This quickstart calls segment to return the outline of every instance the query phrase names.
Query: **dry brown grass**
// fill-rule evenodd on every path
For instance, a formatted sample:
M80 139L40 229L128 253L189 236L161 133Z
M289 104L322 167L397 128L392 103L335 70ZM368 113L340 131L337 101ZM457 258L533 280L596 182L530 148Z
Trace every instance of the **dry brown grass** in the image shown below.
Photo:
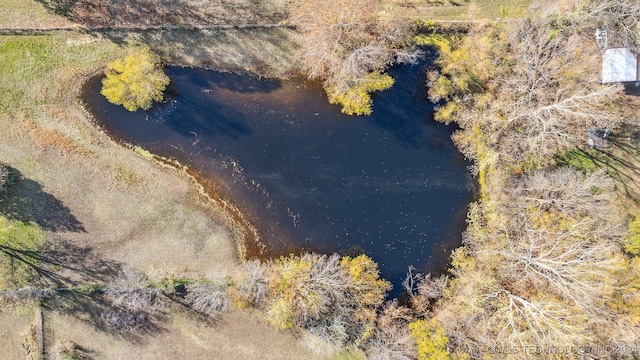
M285 19L285 1L279 0L264 0L260 1L242 0L175 0L171 1L153 0L76 0L71 2L67 0L35 0L53 12L65 15L75 22L88 26L171 25L202 25L276 23Z
M268 360L325 359L325 357L314 355L311 350L301 345L299 340L284 332L279 332L260 319L260 314L232 309L224 314L220 319L212 323L195 314L175 306L170 308L164 313L162 321L154 331L153 336L140 337L135 335L124 336L97 330L87 322L72 316L57 313L50 317L50 321L55 329L54 337L56 342L67 339L71 339L97 359L150 359L206 359L235 360L258 359Z
M72 25L71 21L63 17L45 11L42 5L35 1L31 0L2 0L0 3L0 27L20 28L36 28L59 27Z
M491 20L515 18L524 15L532 2L531 0L466 0L444 1L437 4L440 1L422 0L411 1L412 6L405 12L406 16L428 20L442 20L446 21L457 20L469 20L473 21L486 20Z
M158 278L176 273L211 276L223 274L234 265L234 236L225 216L202 202L189 181L155 165L126 149L120 148L97 132L94 136L103 140L101 144L94 145L79 137L74 138L60 130L46 130L35 128L32 136L21 136L31 125L2 119L5 131L0 137L1 160L19 171L24 177L40 184L43 190L60 200L87 232L72 232L56 235L74 245L100 249L99 253L103 256L150 273ZM75 126L85 126L84 131L92 131L86 119L78 118ZM55 127L54 119L40 119L44 125ZM88 148L83 153L64 151L68 149Z
M32 140L40 147L53 147L58 149L63 152L72 152L81 153L86 151L75 143L68 137L64 135L58 130L38 127L33 121L26 119L22 119L25 121L25 125L29 130L29 134Z
M25 334L30 333L33 320L33 313L19 314L15 309L4 307L0 309L0 333L0 349L2 349L2 358L9 360L25 360L27 353L23 345L25 342Z

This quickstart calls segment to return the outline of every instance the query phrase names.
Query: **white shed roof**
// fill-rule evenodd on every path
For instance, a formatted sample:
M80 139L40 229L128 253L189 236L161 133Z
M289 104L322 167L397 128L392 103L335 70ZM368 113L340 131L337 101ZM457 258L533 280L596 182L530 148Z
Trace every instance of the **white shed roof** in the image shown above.
M638 81L638 58L629 48L613 48L605 50L603 57L603 83L620 82Z

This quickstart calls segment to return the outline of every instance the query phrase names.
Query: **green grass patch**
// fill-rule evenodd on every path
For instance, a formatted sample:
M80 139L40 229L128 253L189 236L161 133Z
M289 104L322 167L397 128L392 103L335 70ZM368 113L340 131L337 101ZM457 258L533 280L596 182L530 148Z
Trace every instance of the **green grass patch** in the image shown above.
M31 315L33 312L33 306L25 305L19 305L15 307L15 311L17 315L24 316Z
M139 155L146 159L151 160L153 159L153 154L146 150L138 146L134 146L133 149L134 152Z
M55 104L67 101L69 93L77 79L93 69L103 67L106 63L124 52L120 47L107 41L80 34L61 34L57 35L15 37L9 36L0 36L0 108L10 113L22 110L31 109L38 105Z
M420 17L432 20L480 20L484 19L489 20L506 19L510 19L524 16L532 2L531 0L469 0L465 1L458 1L456 5L451 4L440 6L432 5L428 5L420 11Z
M68 23L67 19L61 17L46 11L43 5L34 0L2 0L0 3L0 23L4 27L36 27L59 26Z
M366 356L360 351L353 349L344 349L335 354L333 358L336 360L365 360Z
M105 284L88 284L84 285L76 286L75 291L85 295L90 295L101 292L105 289L107 285Z
M35 269L39 264L39 257L38 250L44 245L46 237L45 231L35 224L31 223L10 220L0 215L0 288L19 286L33 280L36 275Z
M597 156L587 151L577 148L561 153L554 155L554 160L557 166L567 166L586 172L592 172L598 169L599 167L597 163Z
M520 17L525 15L532 1L530 0L476 0L472 2L475 3L478 12L481 18L491 19L495 19L499 18L504 19Z
M623 243L625 251L626 252L634 256L640 256L640 217L636 217L633 221L630 222L629 227L629 232L625 238Z

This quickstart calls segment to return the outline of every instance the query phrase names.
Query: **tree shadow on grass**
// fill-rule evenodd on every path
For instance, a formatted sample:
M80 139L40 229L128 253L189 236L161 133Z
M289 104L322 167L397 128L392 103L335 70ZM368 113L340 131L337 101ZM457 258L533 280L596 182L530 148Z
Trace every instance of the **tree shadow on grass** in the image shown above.
M599 150L593 149L588 149L581 151L594 165L606 169L607 173L616 181L616 185L620 191L625 197L636 205L640 205L640 127L633 124L625 124L619 129L611 133L606 139L607 146Z
M44 191L39 183L35 181L24 177L17 169L9 167L11 182L4 198L0 203L0 213L10 220L14 220L26 222L32 222L38 225L43 229L54 232L86 232L81 222L71 213L70 209L54 196Z
M140 25L202 25L225 24L260 23L273 23L283 20L285 16L284 8L270 6L269 2L263 1L221 0L204 2L200 1L180 0L165 1L159 0L36 0L51 12L87 26Z
M118 262L104 259L94 253L90 247L86 247L78 246L58 237L55 237L48 240L44 248L39 251L39 261L40 267L44 268L50 273L55 273L55 278L52 279L57 286L76 286L86 284L101 284L106 283L115 277L122 271L123 265Z
M57 15L69 18L73 18L73 9L76 4L79 0L35 0L40 3L48 10Z
M209 327L218 326L222 325L223 320L224 312L221 312L219 316L213 317L195 310L179 295L168 295L167 298L171 301L166 306L170 309L169 311L174 314L178 314L185 317L190 320L203 324Z
M45 281L47 286L57 288L56 295L48 298L44 302L44 309L73 317L89 324L100 331L136 343L144 342L145 337L155 335L165 330L160 324L165 318L162 313L148 315L148 319L131 331L123 331L110 325L104 316L113 306L111 300L102 294L102 287L110 282L122 272L123 264L116 261L103 259L90 248L75 245L59 237L50 238L45 247L38 252L36 262L32 265Z
M117 44L124 43L133 40L142 42L167 63L225 69L229 71L241 71L249 70L262 75L277 75L283 73L283 69L290 68L297 63L297 49L290 30L279 28L244 28L222 29L197 29L154 29L134 31L104 30L98 34Z
M68 358L70 359L79 360L91 360L96 358L99 354L97 351L91 349L77 344L73 344L73 349L72 347L71 352Z
M77 246L59 238L50 238L44 247L40 249L23 249L6 245L0 245L0 256L6 256L11 261L22 265L33 270L39 277L39 281L43 286L61 288L70 288L81 285L106 283L112 279L121 271L122 267L120 263L103 259L92 252L91 248Z
M112 302L101 294L100 286L106 284L119 273L122 267L119 263L102 259L97 256L88 248L79 247L62 240L58 239L51 242L43 249L39 251L34 251L11 248L10 246L0 245L1 256L7 256L11 261L20 263L31 269L38 274L43 288L56 289L54 295L43 298L43 306L46 310L70 316L85 322L100 331L136 343L143 342L146 337L155 335L165 330L160 323L166 320L164 314L143 314L145 320L129 331L123 331L110 325L104 316L113 306ZM98 285L94 289L87 285Z
M213 1L203 5L201 1L181 0L169 2L157 0L36 0L51 12L65 17L89 28L77 30L92 36L104 38L118 45L129 42L142 43L161 56L163 61L174 64L220 68L232 71L252 71L262 75L280 76L300 65L295 42L291 37L292 33L287 26L279 27L279 23L287 17L283 6L274 6L271 1L231 0Z
M99 331L118 338L124 339L130 342L138 344L144 343L146 338L162 333L167 330L160 324L166 321L166 317L163 313L148 314L148 320L134 329L125 331L117 329L107 323L103 315L109 311L112 307L112 302L107 298L101 294L97 293L87 294L76 291L58 291L57 295L46 299L43 303L44 310L58 313L76 318L90 325Z

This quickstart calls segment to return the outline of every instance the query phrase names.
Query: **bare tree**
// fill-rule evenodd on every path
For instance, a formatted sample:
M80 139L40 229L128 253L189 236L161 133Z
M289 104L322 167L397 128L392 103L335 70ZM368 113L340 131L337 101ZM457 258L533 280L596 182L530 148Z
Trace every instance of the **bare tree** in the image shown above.
M247 302L251 305L261 307L265 305L268 291L267 267L258 260L250 260L241 264L239 275L235 277L233 287L238 290L243 301Z
M412 48L410 49L400 49L395 52L396 63L401 64L405 64L414 65L418 63L425 55L424 51L418 48Z
M611 207L611 193L614 189L614 181L602 169L589 174L585 174L567 167L550 170L536 171L521 177L515 177L510 181L507 192L512 197L520 200L511 204L523 212L527 208L536 207L538 215L541 211L557 210L568 216L579 216L586 213L593 217L601 219L609 219L618 213Z
M269 299L267 307L269 322L281 328L288 328L295 325L309 330L318 337L331 344L338 345L346 342L358 343L371 334L375 326L377 310L382 304L390 285L387 281L380 279L377 264L364 255L353 258L334 255L305 254L299 257L288 257L279 259L270 264L269 275Z
M454 119L463 129L481 129L486 139L483 143L491 150L498 152L503 161L510 163L521 162L526 156L549 157L560 150L587 143L588 131L603 128L616 129L624 120L622 86L597 84L601 70L600 52L591 35L585 35L566 27L559 30L549 18L527 18L511 22L502 29L494 27L470 32L468 38L450 43L456 48L443 51L440 74L433 73L430 79L432 86L429 92L433 99L445 98L451 101L440 108L436 117L446 121ZM456 140L468 156L475 157L478 151L486 153L487 149L478 149L477 135L457 134ZM477 53L475 62L471 62L469 53ZM493 30L495 37L487 37Z
M326 256L314 254L303 254L299 260L284 261L272 268L277 272L271 276L276 279L282 277L289 280L285 282L272 283L272 291L278 291L289 301L296 313L295 323L300 326L306 326L312 324L318 319L322 318L324 314L331 312L332 305L346 303L348 280L340 265L341 259L337 254Z
M621 252L620 242L624 232L624 218L618 215L610 196L613 189L612 181L602 171L587 174L568 168L541 170L510 179L504 193L507 197L497 204L492 204L492 221L480 228L470 227L465 240L469 257L453 260L458 268L448 290L456 294L441 301L436 312L455 346L482 350L495 343L516 345L539 344L558 344L581 345L587 342L602 341L603 336L594 329L609 328L610 336L634 330L618 325L616 306L611 307L611 301L619 296L621 280L619 274L624 274L629 264Z
M320 318L307 328L309 332L330 345L335 348L341 348L347 343L350 337L349 328L349 320L337 314L333 316L328 315Z
M609 41L609 47L623 47L636 48L638 45L638 29L640 29L640 3L634 0L601 0L597 1L586 1L585 8L588 20L607 30Z
M373 337L367 342L366 351L368 360L409 360L417 358L417 351L415 341L406 325L394 324L386 327L377 328Z
M377 13L381 8L382 1L378 0L349 0L345 1L333 0L309 1L299 0L293 2L290 6L290 20L301 29L302 55L308 70L309 76L313 78L327 78L339 68L346 57L357 49L371 43L372 35L369 29L375 26ZM378 68L385 64L377 64Z
M149 322L149 314L144 311L118 306L110 306L101 316L103 321L115 329L122 332L134 331L145 327Z
M104 294L111 299L113 305L102 314L102 319L108 324L117 330L122 331L134 331L145 327L149 321L149 314L160 310L164 305L159 296L161 291L154 287L148 280L145 275L134 270L128 269L123 272L119 277L107 285L104 290Z
M129 270L124 271L119 277L112 282L108 284L104 291L105 294L113 300L114 305L137 311L148 311L152 312L160 309L165 305L159 297L160 291L150 283L145 275L134 270Z
M571 308L560 302L551 299L539 298L526 298L504 291L500 291L485 295L482 304L496 310L487 317L480 320L479 324L488 341L498 341L502 344L509 344L513 346L526 346L532 344L563 344L579 346L589 337L589 331L585 326L587 318L584 314L577 313ZM535 357L535 354L527 354L531 357Z
M555 295L562 299L566 299L586 313L592 315L595 322L601 315L609 316L606 304L601 300L613 294L617 285L616 280L611 275L622 268L624 262L616 243L576 238L571 233L573 229L551 237L546 230L538 231L531 229L525 235L526 237L512 242L503 250L495 252L503 257L503 265L497 268L502 272L501 276L512 280L510 288L522 292L528 287L533 287ZM585 223L576 223L575 227L582 227Z
M616 129L623 120L620 112L612 111L615 103L620 101L621 87L613 85L599 85L592 74L599 74L598 52L592 40L582 36L556 30L544 19L518 21L510 27L508 34L514 63L507 76L497 80L500 84L496 98L500 99L490 111L488 119L492 124L493 142L503 149L501 153L516 157L522 152L550 155L561 149L586 142L587 130L605 127Z
M18 301L25 300L42 299L53 296L56 292L54 290L46 288L37 288L25 287L15 290L4 290L0 291L0 298L6 301Z
M300 54L308 76L313 79L322 79L326 90L335 101L344 104L343 111L352 114L361 114L370 113L369 107L353 107L363 99L349 97L350 90L362 85L370 74L383 71L396 57L398 62L414 63L419 57L421 52L404 50L408 43L410 22L396 19L393 15L394 4L380 0L295 0L290 3L289 19L299 28ZM366 93L387 88L377 87L364 91Z
M225 285L213 283L199 283L186 286L187 293L185 299L194 310L214 318L218 316L228 308L228 301L227 286Z
M414 319L411 309L403 305L399 305L397 299L393 299L395 300L386 302L379 312L377 317L375 330L372 336L365 341L364 347L369 359L395 359L399 360L412 359L416 358L417 354L416 343L407 325Z
M411 305L416 313L420 316L426 316L429 312L430 306L441 297L443 292L447 285L448 281L448 277L445 275L434 277L429 273L424 275L416 271L414 267L410 265L407 276L403 282L403 286L409 295L411 301Z

